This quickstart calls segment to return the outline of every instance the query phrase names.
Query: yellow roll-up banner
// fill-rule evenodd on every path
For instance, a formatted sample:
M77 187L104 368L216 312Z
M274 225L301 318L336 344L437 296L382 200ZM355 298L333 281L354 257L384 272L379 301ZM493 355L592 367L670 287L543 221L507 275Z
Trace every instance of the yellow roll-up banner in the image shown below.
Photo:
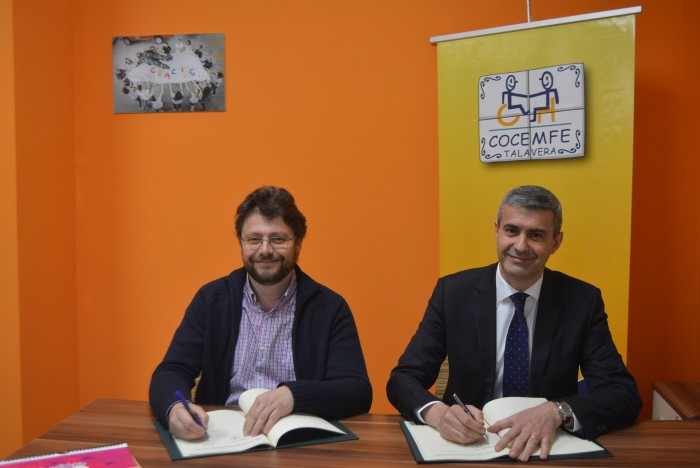
M498 204L510 187L532 184L548 187L562 201L564 216L562 248L550 258L548 266L601 287L614 339L622 355L626 355L627 341L633 145L634 75L634 14L623 14L570 21L533 23L506 31L467 33L468 37L433 41L437 43L438 60L440 216L440 267L442 275L496 261L494 226Z

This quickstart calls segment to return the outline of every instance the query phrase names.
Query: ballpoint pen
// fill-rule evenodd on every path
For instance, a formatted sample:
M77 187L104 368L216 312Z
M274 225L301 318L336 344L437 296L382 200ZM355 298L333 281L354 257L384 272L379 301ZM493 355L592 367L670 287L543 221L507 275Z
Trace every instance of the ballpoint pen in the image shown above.
M200 426L206 430L200 418L191 409L189 403L184 397L181 392L177 391L175 391L175 395L178 399L184 406L195 422Z
M460 399L456 393L454 393L453 396L454 399L461 408L470 416L476 421L476 419L474 415L473 414ZM488 442L488 438L486 434L482 434L483 438Z

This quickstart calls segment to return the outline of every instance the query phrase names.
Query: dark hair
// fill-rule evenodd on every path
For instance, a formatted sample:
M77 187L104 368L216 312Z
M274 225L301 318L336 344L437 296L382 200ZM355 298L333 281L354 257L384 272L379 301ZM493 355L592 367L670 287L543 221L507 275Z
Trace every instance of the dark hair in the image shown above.
M553 235L556 236L560 233L563 221L562 208L560 203L556 196L551 192L543 187L531 185L527 185L514 188L507 193L503 199L498 209L497 222L499 226L502 217L504 205L508 205L529 210L535 209L552 211L554 215L553 226Z
M242 231L242 227L246 219L251 215L255 213L260 213L266 219L271 220L277 217L281 217L286 224L292 229L296 238L302 240L305 236L307 227L306 224L306 219L296 206L293 197L290 192L283 188L272 186L263 186L250 193L237 209L235 223L236 234L240 238Z
M179 91L176 91L175 95L174 96L175 99L181 99L183 98L183 94Z

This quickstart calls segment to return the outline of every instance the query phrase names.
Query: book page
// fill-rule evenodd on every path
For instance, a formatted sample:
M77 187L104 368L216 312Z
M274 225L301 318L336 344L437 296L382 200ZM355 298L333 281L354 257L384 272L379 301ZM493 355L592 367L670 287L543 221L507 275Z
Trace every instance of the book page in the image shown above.
M495 452L494 447L499 439L497 434L487 433L488 442L484 440L478 441L472 444L464 445L449 441L441 437L439 433L435 428L425 425L418 425L411 421L403 423L410 433L424 460L429 461L469 461L488 460L504 456L509 452L505 450L499 453Z
M544 398L516 397L505 397L498 399L492 400L485 404L482 411L485 421L490 425L524 410L543 404L548 400ZM510 429L504 429L498 433L502 437Z
M273 446L277 446L281 437L285 434L293 430L300 429L316 429L341 434L346 433L327 421L319 417L301 413L295 414L291 414L281 418L273 427L269 432L268 437ZM239 405L245 414L248 412L252 406L256 397L270 390L264 389L250 389L242 393L239 399Z
M488 460L508 456L508 448L496 453L494 448L498 440L510 429L505 429L496 434L486 432L488 441L480 441L467 445L462 445L443 439L437 430L427 425L418 425L412 422L402 422L408 432L420 454L426 461L465 461ZM487 426L509 417L516 413L538 406L546 402L545 398L506 397L488 402L483 409L483 413ZM604 448L591 441L579 438L559 428L556 432L550 452L550 456L564 456L588 454L605 452ZM539 457L541 451L537 450L532 456Z
M319 417L300 413L296 414L291 414L280 419L269 432L268 437L274 446L277 446L281 437L291 431L298 429L316 429L344 435L346 433L329 422Z
M269 391L268 389L258 388L247 390L240 395L238 403L240 407L244 414L247 414L254 402L257 397L258 396Z
M605 451L604 449L592 441L579 438L561 429L557 429L554 439L552 447L550 450L550 456L577 454L580 454ZM539 449L536 453L539 457Z
M217 410L208 412L209 418L207 436L201 440L188 441L174 437L175 442L184 457L222 453L232 453L241 452L262 445L271 445L269 440L263 434L253 437L243 435L243 427L245 418L242 412L230 410Z
M514 397L505 397L488 402L483 409L484 418L491 424L508 417L514 414L547 402L546 398ZM595 443L591 441L579 438L571 434L560 428L556 431L552 447L550 451L550 455L556 455L579 454L590 452L603 451L603 449ZM504 429L498 433L502 438L509 429ZM538 449L532 456L539 456L540 452Z

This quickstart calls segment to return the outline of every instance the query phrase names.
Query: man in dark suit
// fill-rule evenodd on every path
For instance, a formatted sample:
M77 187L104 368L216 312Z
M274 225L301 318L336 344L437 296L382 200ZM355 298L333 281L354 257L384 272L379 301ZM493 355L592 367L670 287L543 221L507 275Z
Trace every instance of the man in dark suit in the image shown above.
M560 426L588 438L594 438L607 430L634 422L642 406L635 381L626 368L612 340L600 290L580 280L545 268L549 256L557 251L563 241L561 204L550 191L538 186L522 186L511 190L501 202L495 227L499 263L450 275L439 280L418 329L391 374L386 392L393 405L406 417L435 427L443 438L465 444L481 440L485 431L496 432L508 427L510 431L497 443L496 451L510 447L509 456L525 461L539 448L543 459L548 457L555 431ZM545 397L548 402L485 427L480 409L487 401L504 396ZM442 402L429 392L446 357L451 371ZM586 380L588 393L577 394L579 368ZM454 403L454 393L472 410L473 418Z

